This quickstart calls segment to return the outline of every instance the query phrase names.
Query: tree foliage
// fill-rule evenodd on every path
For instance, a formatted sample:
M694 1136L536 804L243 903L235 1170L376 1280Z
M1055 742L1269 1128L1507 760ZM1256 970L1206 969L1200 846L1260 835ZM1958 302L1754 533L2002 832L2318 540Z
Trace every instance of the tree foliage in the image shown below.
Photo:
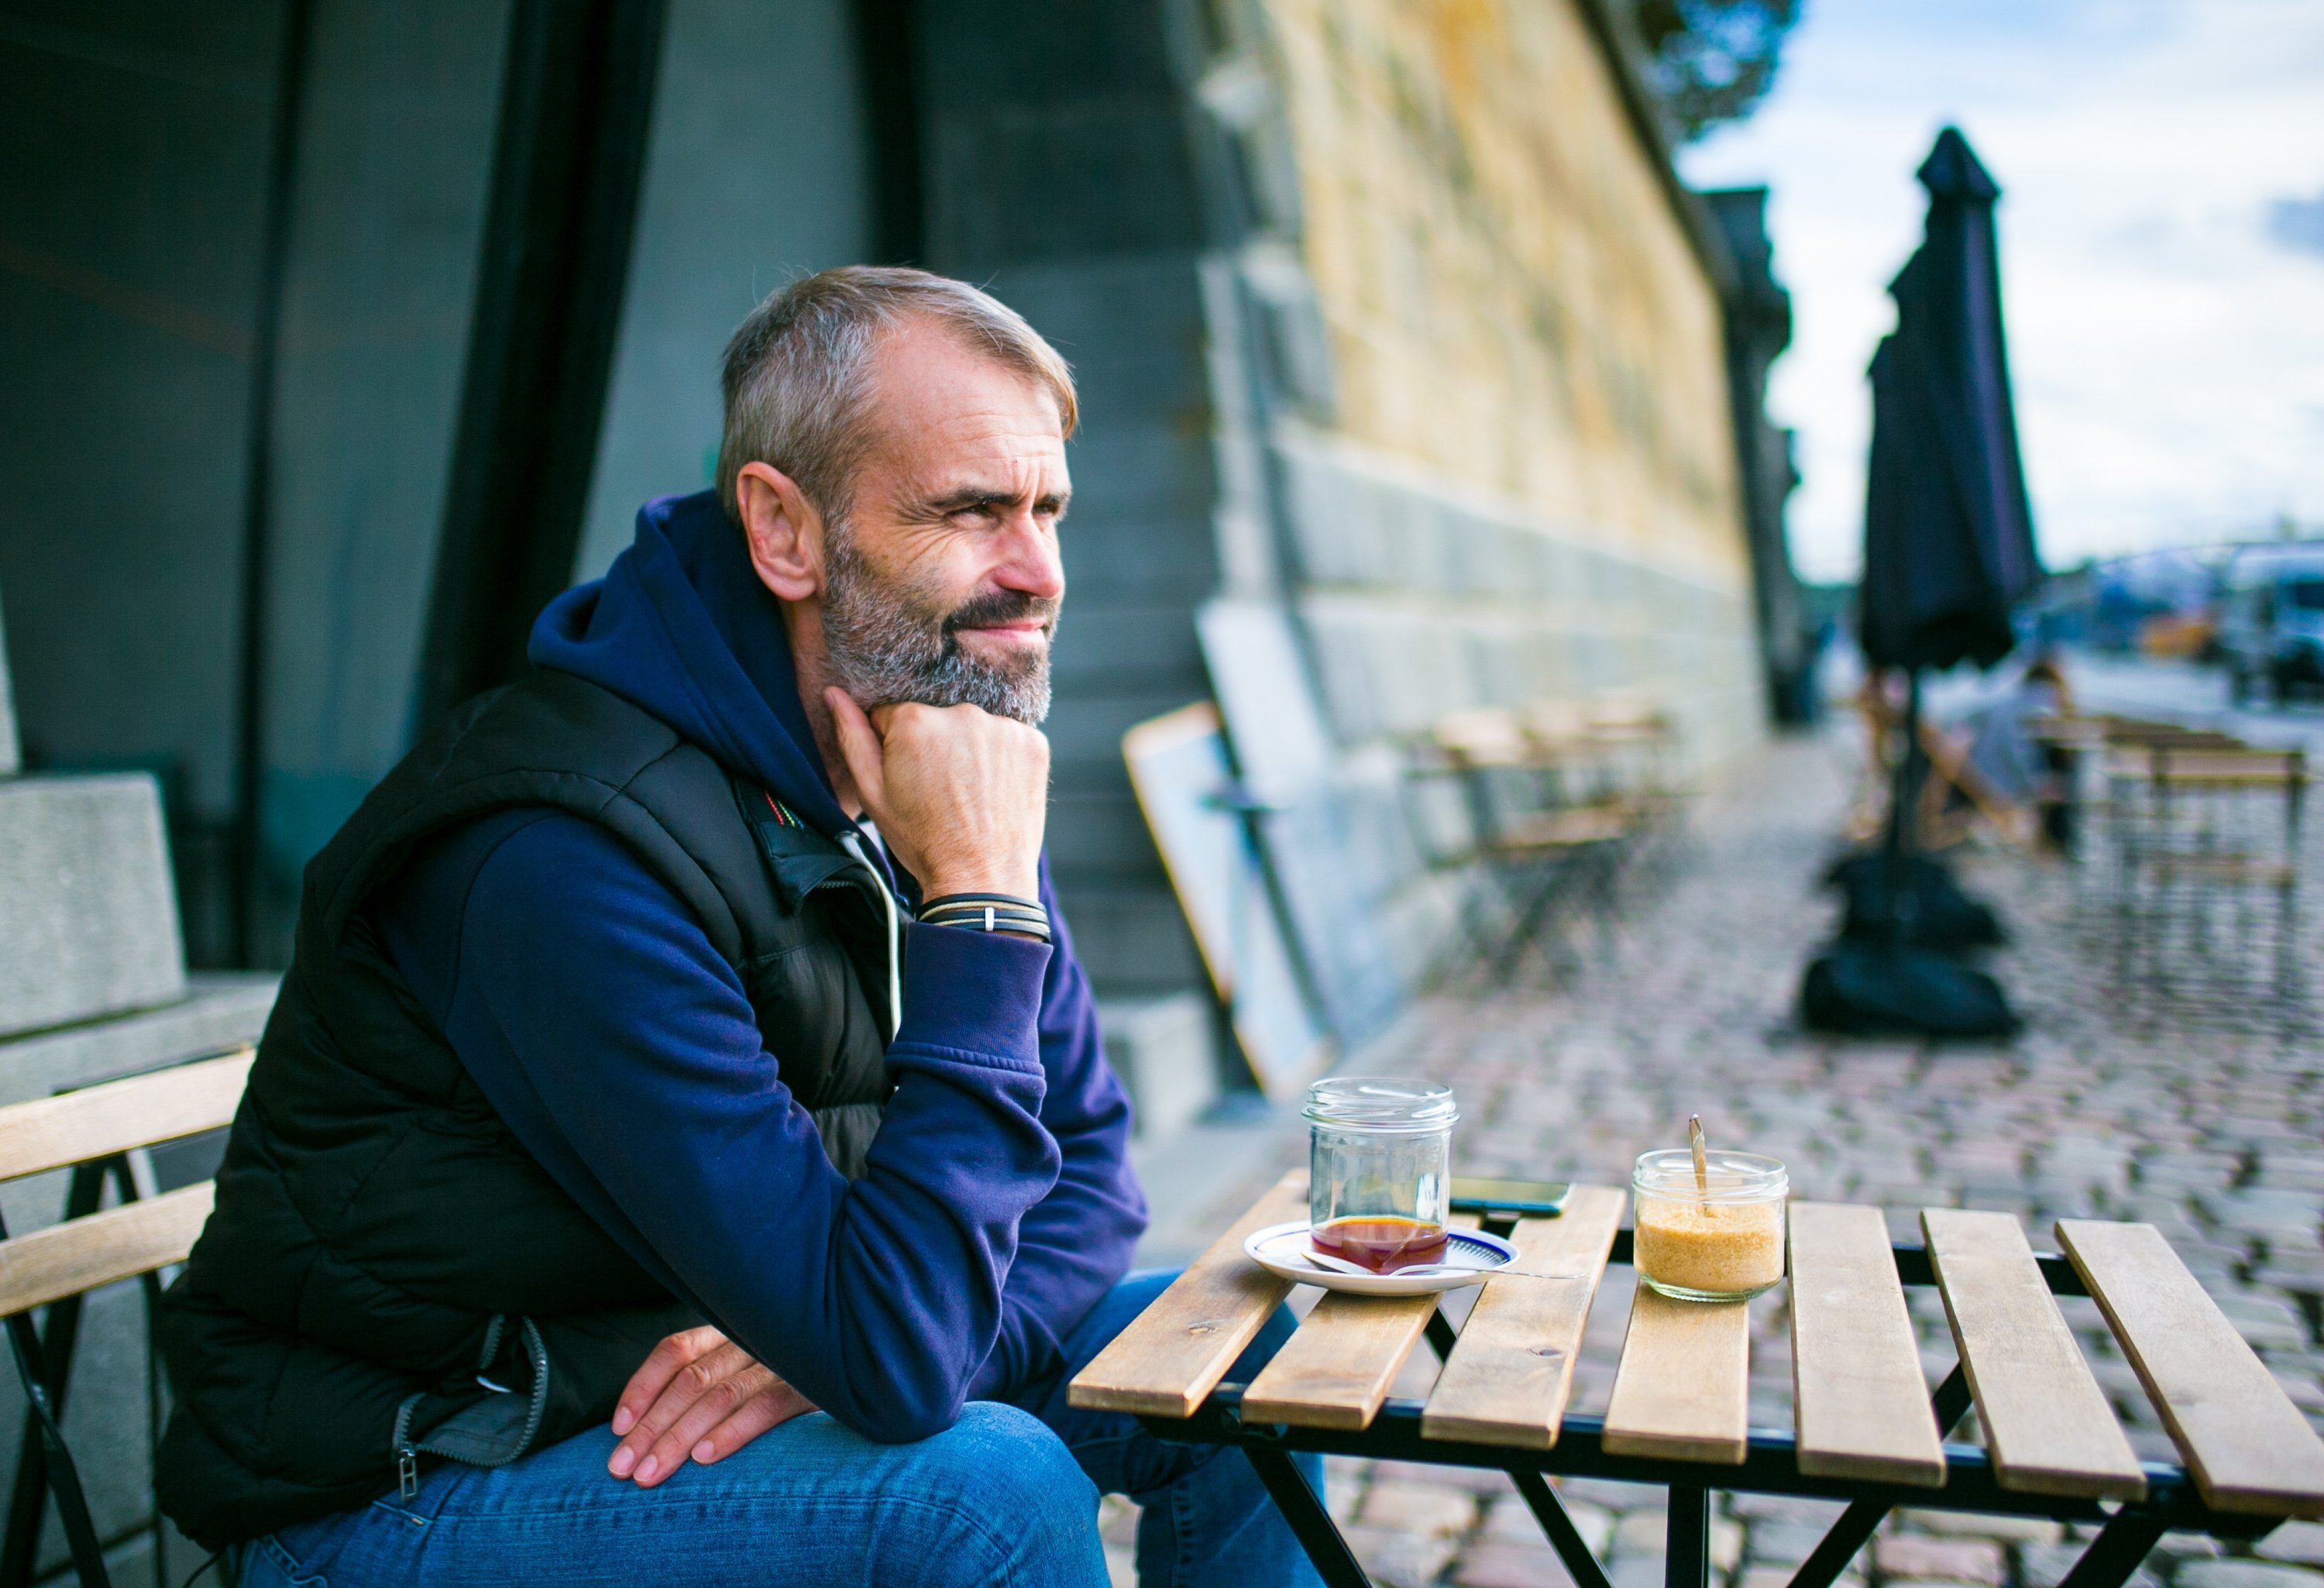
M1637 0L1634 12L1647 79L1661 99L1675 136L1684 143L1693 141L1716 125L1747 116L1774 83L1783 41L1797 18L1801 0Z

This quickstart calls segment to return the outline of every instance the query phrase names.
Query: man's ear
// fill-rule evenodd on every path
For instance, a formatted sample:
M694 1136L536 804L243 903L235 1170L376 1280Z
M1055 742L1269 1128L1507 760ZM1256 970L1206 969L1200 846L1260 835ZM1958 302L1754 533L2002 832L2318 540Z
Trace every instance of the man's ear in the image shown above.
M795 602L816 598L823 591L824 525L820 515L790 477L765 463L754 461L742 466L735 483L737 506L752 565L765 586L780 599Z

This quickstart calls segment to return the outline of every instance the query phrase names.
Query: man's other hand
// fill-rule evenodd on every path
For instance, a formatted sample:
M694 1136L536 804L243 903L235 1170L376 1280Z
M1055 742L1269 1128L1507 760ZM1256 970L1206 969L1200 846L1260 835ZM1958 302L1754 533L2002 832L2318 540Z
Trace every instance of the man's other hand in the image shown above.
M1038 729L969 705L938 707L917 704L885 705L868 716L844 691L833 687L825 692L851 777L886 846L930 898L965 892L993 892L1029 900L1038 898L1038 868L1047 816L1048 743Z
M666 1337L654 1348L621 1394L611 1425L620 1442L607 1463L611 1474L653 1487L690 1459L700 1464L715 1463L791 1417L816 1408L806 1398L731 1342L716 1328L706 1325Z

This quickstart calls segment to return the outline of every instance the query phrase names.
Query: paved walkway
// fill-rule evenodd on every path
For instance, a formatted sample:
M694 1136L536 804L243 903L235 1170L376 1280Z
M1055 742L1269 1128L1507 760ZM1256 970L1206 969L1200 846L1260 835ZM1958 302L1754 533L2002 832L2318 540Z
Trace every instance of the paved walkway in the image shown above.
M1813 885L1839 827L1854 769L1839 741L1790 741L1769 749L1699 813L1692 851L1657 898L1635 903L1614 954L1570 986L1430 1001L1359 1067L1425 1072L1453 1083L1464 1110L1454 1149L1461 1171L1623 1185L1640 1149L1680 1143L1685 1114L1701 1112L1713 1140L1783 1157L1799 1196L1881 1204L1899 1237L1916 1238L1915 1212L1932 1203L2011 1210L2043 1230L2056 1216L2128 1217L2158 1223L2318 1426L2324 1426L2324 1043L2258 1018L2189 1017L2121 995L2064 869L1993 853L1964 857L1962 880L1997 905L2017 938L1992 962L2028 1023L2013 1043L1977 1048L1830 1042L1800 1030L1792 1009L1801 970L1831 928L1835 907ZM1331 1499L1378 1581L1388 1584L1566 1584L1569 1581L1504 1477L1334 1463ZM2051 1588L2076 1551L2054 1524L1905 1514L1858 1560L1849 1583ZM1206 1197L1178 1196L1148 1250L1178 1260L1305 1151L1296 1125L1279 1120L1253 1128L1237 1154L1209 1140L1182 1156L1203 1163ZM1721 1507L1713 1555L1730 1588L1780 1588L1836 1507L1736 1497ZM2204 1541L2172 1539L2151 1570L2172 1588L2324 1588L2324 1525L2288 1525L2247 1558L2218 1557ZM1618 1588L1659 1588L1663 1519L1659 1490L1576 1482L1565 1492ZM2158 1455L2171 1448L2127 1364L2111 1351L2093 1303L2065 1304L2137 1445ZM1779 1292L1756 1304L1754 1423L1789 1427L1787 1327ZM1596 1308L1577 1380L1576 1410L1603 1411L1627 1310L1628 1271L1614 1270ZM1954 1358L1941 1305L1932 1291L1915 1298L1932 1383ZM1131 1512L1112 1501L1106 1519L1125 1583ZM1422 1392L1432 1366L1416 1361L1401 1392ZM1157 1191L1170 1179L1170 1153L1154 1165Z

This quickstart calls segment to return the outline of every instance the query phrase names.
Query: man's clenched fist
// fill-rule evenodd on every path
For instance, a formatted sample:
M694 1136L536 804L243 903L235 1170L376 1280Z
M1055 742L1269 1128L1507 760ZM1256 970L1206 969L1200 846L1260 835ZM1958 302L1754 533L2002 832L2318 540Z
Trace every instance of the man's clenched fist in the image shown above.
M1045 828L1048 773L1048 743L1038 729L969 705L939 707L910 703L881 706L868 716L843 689L825 689L840 747L857 790L890 853L931 898L963 892L993 892L1027 900L1038 898L1038 867Z

